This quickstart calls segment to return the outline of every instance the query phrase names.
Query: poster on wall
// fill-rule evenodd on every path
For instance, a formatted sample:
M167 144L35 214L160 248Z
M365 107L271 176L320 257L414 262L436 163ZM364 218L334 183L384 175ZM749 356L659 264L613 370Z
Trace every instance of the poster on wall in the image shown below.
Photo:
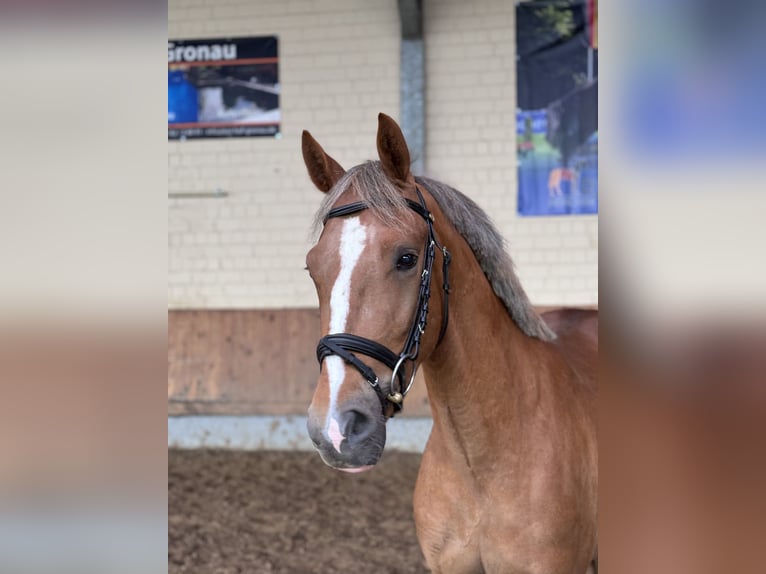
M597 0L529 0L517 3L516 11L517 43L517 115L518 213L525 216L546 215L592 214L598 213L598 134L597 117L598 65Z
M168 140L269 136L277 136L280 131L281 112L279 107L278 44L276 36L263 37L227 38L192 40L168 40Z

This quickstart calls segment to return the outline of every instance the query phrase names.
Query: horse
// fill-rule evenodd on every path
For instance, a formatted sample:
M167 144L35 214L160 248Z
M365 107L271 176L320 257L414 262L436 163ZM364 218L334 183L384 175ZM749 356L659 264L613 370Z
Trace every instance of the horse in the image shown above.
M314 221L316 242L306 256L306 265L318 293L322 336L316 349L321 371L308 412L307 431L325 464L350 473L367 471L377 463L385 446L387 420L400 411L417 369L422 366L434 424L424 452L413 496L416 531L426 564L433 573L580 574L597 571L597 451L595 418L597 346L597 310L562 309L539 315L520 284L503 239L484 211L467 196L443 183L411 174L409 151L399 126L389 116L379 114L377 140L378 159L345 170L304 130L301 150L311 181L325 196Z

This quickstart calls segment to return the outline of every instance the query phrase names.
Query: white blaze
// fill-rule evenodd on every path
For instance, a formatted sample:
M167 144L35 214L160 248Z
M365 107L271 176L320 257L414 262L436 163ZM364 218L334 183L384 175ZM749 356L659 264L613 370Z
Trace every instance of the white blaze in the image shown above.
M341 452L341 444L345 436L340 432L339 424L335 418L331 416L330 420L327 433L336 451Z
M358 217L344 219L339 248L340 252L340 269L334 285L331 291L329 333L341 333L345 331L350 305L351 279L355 268L364 249L367 235L365 227L361 223ZM335 409L339 392L344 379L345 370L343 361L340 357L332 355L324 359L328 375L330 394L327 428L329 433L333 430L331 439L336 449L340 452L340 444L345 437L340 433L339 424L335 416Z

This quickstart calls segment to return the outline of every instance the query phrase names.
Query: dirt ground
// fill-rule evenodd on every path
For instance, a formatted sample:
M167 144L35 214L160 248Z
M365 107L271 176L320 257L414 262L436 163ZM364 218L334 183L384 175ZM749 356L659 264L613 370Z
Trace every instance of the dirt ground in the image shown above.
M350 475L327 468L316 454L307 452L201 450L169 450L168 470L169 574L202 573L218 574L239 573L323 574L335 573L418 574L426 572L416 536L412 513L412 493L420 460L419 454L386 452L376 468L363 474Z

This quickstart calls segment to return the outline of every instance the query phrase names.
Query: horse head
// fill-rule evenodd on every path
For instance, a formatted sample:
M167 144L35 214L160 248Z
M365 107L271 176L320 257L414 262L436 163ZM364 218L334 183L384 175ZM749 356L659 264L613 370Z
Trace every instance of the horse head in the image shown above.
M324 461L332 467L355 473L369 468L380 459L386 440L386 420L400 408L418 364L432 351L441 335L438 326L425 330L427 314L438 317L444 307L445 292L430 289L432 273L444 274L438 265L431 268L439 246L433 226L433 204L425 190L420 190L410 170L410 155L401 129L390 117L380 113L377 141L380 162L369 162L346 171L326 153L308 132L303 131L302 150L309 176L318 189L327 195L317 217L322 230L317 242L307 255L306 264L318 294L322 337L317 352L321 370L308 415L308 433ZM445 248L438 256L448 263L449 255ZM442 287L442 277L435 277L433 284Z

